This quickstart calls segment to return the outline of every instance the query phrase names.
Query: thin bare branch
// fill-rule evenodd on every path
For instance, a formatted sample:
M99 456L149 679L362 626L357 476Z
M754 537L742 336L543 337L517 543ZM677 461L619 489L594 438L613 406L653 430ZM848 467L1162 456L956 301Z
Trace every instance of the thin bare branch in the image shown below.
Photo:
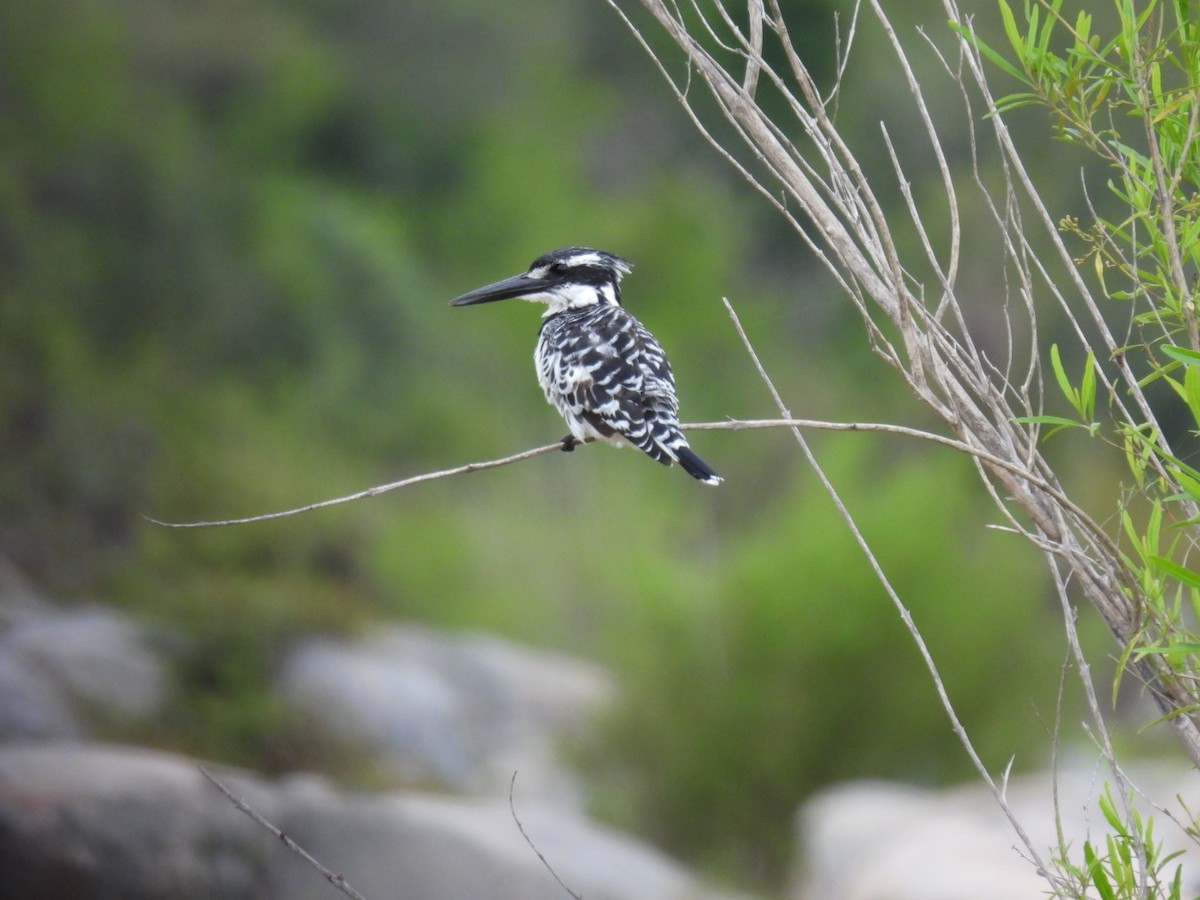
M1070 651L1083 688L1085 698L1091 714L1092 730L1103 758L1119 787L1120 802L1127 820L1132 820L1130 797L1132 786L1117 761L1111 739L1091 677L1090 666L1080 643L1073 609L1068 596L1066 579L1059 567L1060 562L1051 556L1047 559L1062 609ZM1135 843L1141 865L1142 893L1145 894L1145 879L1147 875L1145 843L1139 839Z
M328 882L341 892L354 900L367 900L364 896L349 885L343 875L331 871L278 828L254 809L242 798L236 795L210 772L203 767L198 767L201 775L218 789L234 806L276 837L290 850L319 872Z
M846 70L849 63L856 34L859 14L861 8L862 0L855 0L851 15L850 23L843 43L840 25L840 14L835 11L835 59L837 59L836 74L833 85L828 95L821 103L827 109L832 109L831 117L836 118L841 87L844 82ZM777 1L772 5L777 9Z
M979 775L987 785L1023 844L1023 851L1030 858L1040 874L1053 884L1055 876L1042 860L1038 851L1008 803L1003 786L996 783L976 751L968 733L958 717L936 663L910 612L898 594L850 512L817 460L799 428L793 428L792 432L810 467L817 476L865 557L877 580L884 589L913 640L931 676L940 701L955 733ZM791 414L762 363L728 298L723 298L724 305L756 370L766 386L781 416L790 420Z
M414 476L386 484L372 487L356 493L312 503L301 507L246 517L220 520L189 522L169 522L145 516L147 521L160 526L174 528L196 528L246 524L282 518L332 506L369 498L398 489L438 479L504 466L537 456L564 449L560 441L498 459L469 464Z
M679 426L684 430L705 431L720 430L737 431L785 428L848 432L870 432L896 434L947 447L1008 471L1055 495L1060 502L1070 505L1079 516L1086 518L1086 513L1074 505L1057 487L1030 470L961 441L931 432L890 423L838 422L809 419L787 418L783 419L731 419L712 422L686 423ZM299 507L239 518L186 522L170 522L146 516L146 522L170 528L201 528L239 525L274 520L373 497L399 489L436 480L509 465L563 449L561 441L504 457L421 474L349 494L316 502Z
M582 896L570 888L559 875L527 833L516 811L514 800L514 792L517 773L515 770L510 781L509 800L510 813L521 835L543 865L561 887L575 900L583 900Z
M747 55L747 66L742 88L748 95L753 96L756 91L762 57L763 37L763 24L765 17L765 11L763 5L763 0L749 0L748 4L749 26L749 40L752 48Z

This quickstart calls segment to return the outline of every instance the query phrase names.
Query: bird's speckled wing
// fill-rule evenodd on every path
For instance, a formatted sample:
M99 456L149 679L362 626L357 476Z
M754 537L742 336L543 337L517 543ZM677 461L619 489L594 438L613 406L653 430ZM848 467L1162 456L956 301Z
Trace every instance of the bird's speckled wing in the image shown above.
M549 402L559 410L577 438L624 439L660 462L670 464L675 445L687 446L678 427L678 408L671 369L660 344L638 320L620 306L611 305L564 311L543 321L536 353L539 381Z

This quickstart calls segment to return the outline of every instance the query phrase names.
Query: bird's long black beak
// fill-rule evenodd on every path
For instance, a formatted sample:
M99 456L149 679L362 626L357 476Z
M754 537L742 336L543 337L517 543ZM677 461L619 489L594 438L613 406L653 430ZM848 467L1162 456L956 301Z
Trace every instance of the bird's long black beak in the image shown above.
M550 280L534 278L525 273L487 285L464 294L450 301L451 306L459 307L522 297L543 292L555 284Z

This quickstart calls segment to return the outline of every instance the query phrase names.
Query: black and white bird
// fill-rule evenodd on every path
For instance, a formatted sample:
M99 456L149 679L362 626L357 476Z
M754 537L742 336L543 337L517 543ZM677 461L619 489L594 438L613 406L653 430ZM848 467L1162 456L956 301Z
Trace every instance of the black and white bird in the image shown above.
M632 269L629 263L609 252L572 246L548 252L534 260L526 272L474 290L450 301L456 307L517 298L547 304L534 355L538 379L547 400L564 418L572 433L563 439L563 450L572 450L576 443L601 440L618 445L631 444L666 466L676 460L688 474L713 486L724 480L691 450L679 424L674 379L668 360L658 341L620 302L620 279Z

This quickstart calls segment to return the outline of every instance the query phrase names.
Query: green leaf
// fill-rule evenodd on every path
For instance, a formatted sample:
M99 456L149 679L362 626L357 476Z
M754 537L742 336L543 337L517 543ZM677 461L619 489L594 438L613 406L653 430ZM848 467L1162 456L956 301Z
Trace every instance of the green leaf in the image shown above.
M1149 655L1200 654L1200 643L1179 642L1166 645L1136 648L1133 654L1139 657Z
M1151 551L1157 549L1160 543L1161 529L1163 514L1163 505L1156 500L1153 504L1144 529L1146 549Z
M1200 573L1197 573L1166 558L1158 556L1150 556L1148 560L1160 569L1183 583L1192 587L1200 588Z
M1114 706L1116 706L1122 679L1132 655L1133 646L1132 641L1126 644L1118 658L1113 681L1111 701Z
M1133 521L1132 517L1127 510L1121 510L1121 523L1127 537L1139 552L1139 556L1144 556L1144 548L1141 536Z
M1095 357L1093 352L1089 350L1087 357L1079 391L1082 417L1089 422L1094 418L1096 383L1095 364Z
M1107 835L1107 842L1111 871L1119 886L1126 889L1132 887L1131 854L1129 841L1120 840L1116 835Z
M1138 733L1143 733L1160 724L1168 721L1182 715L1191 716L1200 710L1200 706L1191 705L1175 709L1144 724L1138 729Z
M999 53L980 38L974 32L958 23L951 21L949 26L962 38L976 47L983 57L1011 76L1023 82L1027 82L1026 76ZM1037 99L1035 95L1013 95Z
M1063 366L1057 344L1052 344L1050 351L1052 369L1061 390L1069 402L1077 411L1080 407L1079 395L1076 389L1072 386Z
M1090 15L1086 12L1080 11L1077 16L1075 27L1077 37L1080 44L1087 45L1092 20Z
M1087 864L1088 875L1104 900L1117 900L1112 887L1104 873L1101 861L1096 856L1095 851L1090 842L1085 841L1083 847L1085 860Z
M999 6L1005 32L1012 46L1020 55L1024 47L1024 41L1021 37L1011 8L1005 0L999 0Z
M1200 366L1188 366L1185 371L1184 384L1184 398L1195 423L1200 428Z
M1041 98L1037 94L1031 93L1014 93L998 99L996 102L996 109L1000 112L1004 112L1008 110L1036 104L1041 102ZM1013 70L1013 74L1017 77L1023 78L1023 76Z
M1028 9L1028 18L1029 32L1025 37L1022 49L1026 60L1030 60L1033 56L1033 52L1037 36L1039 19L1039 9L1036 5Z
M1193 500L1200 501L1200 481L1190 475L1180 472L1173 472L1172 476L1180 485L1184 489L1184 493ZM1194 521L1180 523L1186 525L1194 524ZM1184 499L1181 494L1178 499Z
M1116 809L1115 802L1111 793L1111 789L1106 786L1105 792L1098 797L1098 805L1105 819L1115 832L1122 835L1126 834L1125 824Z
M1040 52L1044 54L1047 52L1051 36L1058 21L1058 14L1061 8L1062 0L1055 0L1050 5L1049 10L1049 14L1042 26L1037 45Z
M1164 354L1185 364L1191 366L1200 366L1200 352L1193 350L1173 345L1162 345L1161 348Z
M1087 428L1087 426L1075 420L1053 415L1038 415L1036 416L1030 416L1014 417L1009 420L1015 423L1042 424L1063 427Z
M1013 417L1009 420L1014 423L1047 425L1054 426L1041 439L1047 440L1059 432L1068 428L1081 428L1086 430L1091 437L1095 436L1100 427L1099 423L1085 424L1075 420L1052 415L1040 415L1036 416Z

